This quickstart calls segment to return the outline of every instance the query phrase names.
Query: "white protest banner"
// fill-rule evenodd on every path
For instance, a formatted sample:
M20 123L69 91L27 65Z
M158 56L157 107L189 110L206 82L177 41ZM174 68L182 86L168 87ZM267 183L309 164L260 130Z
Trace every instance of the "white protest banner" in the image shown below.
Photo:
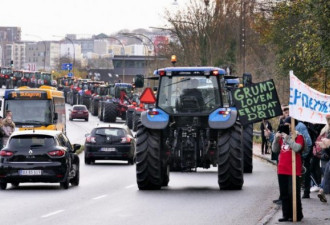
M294 118L301 121L306 121L306 122L322 124L326 124L326 115L330 113L330 96L313 89L298 79L293 73L293 71L290 71L290 91L289 110L289 114Z

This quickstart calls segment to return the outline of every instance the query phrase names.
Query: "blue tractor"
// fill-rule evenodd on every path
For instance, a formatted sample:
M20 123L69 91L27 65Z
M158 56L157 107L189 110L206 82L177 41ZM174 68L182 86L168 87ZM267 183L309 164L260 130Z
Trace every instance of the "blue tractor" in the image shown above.
M137 185L140 190L147 190L158 189L169 184L170 171L180 171L195 170L199 167L203 168L218 167L218 182L220 190L240 190L244 184L243 173L251 173L253 168L252 163L252 125L243 127L238 118L238 114L231 97L231 89L241 87L238 77L227 76L225 70L217 67L171 67L155 70L153 79L158 79L157 97L153 95L152 88L146 88L140 98L141 102L149 105L149 109L141 114L136 137L136 167ZM136 87L143 86L144 78L140 76L135 78ZM244 85L251 83L251 75L246 73L243 77Z

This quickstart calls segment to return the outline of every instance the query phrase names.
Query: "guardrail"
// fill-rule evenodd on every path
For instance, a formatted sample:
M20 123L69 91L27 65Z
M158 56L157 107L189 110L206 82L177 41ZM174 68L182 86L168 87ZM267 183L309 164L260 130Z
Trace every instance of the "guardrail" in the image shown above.
M261 135L261 131L253 130L253 136L257 136L260 137Z

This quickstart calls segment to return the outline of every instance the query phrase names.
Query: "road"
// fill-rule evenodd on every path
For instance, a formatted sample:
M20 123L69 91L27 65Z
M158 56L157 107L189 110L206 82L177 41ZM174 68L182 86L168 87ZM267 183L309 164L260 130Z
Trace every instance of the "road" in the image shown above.
M136 184L135 173L135 166L129 165L123 161L103 161L93 165L84 165L83 154L80 154L81 166L81 181L79 187L71 187L67 190L60 189L59 184L28 183L22 184L16 189L9 185L6 191L0 191L0 219L2 225L58 225L117 224L170 225L181 224L197 225L215 224L254 225L270 212L274 206L272 200L278 198L278 191L276 167L254 157L254 170L252 174L244 174L245 181L242 191L220 191L217 182L217 168L205 169L199 169L195 172L171 172L169 186L157 191L139 191ZM77 121L67 121L67 132L72 144L77 143L84 144L84 135L99 123L97 117L91 116L89 122ZM68 104L67 109L72 108Z

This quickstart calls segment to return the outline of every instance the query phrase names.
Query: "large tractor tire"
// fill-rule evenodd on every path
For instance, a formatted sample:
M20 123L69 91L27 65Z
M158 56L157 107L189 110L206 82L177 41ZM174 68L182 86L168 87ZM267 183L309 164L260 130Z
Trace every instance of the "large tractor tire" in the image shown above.
M10 81L7 79L5 83L6 89L9 89L10 87Z
M104 105L103 116L104 122L116 123L114 122L116 122L117 112L117 106L113 103L109 102L105 102Z
M130 130L131 128L132 130L133 120L133 111L131 111L127 110L126 113L126 124Z
M161 186L165 186L166 181L164 184L162 177L164 175L162 174L161 151L161 132L158 130L154 130L148 129L142 125L140 125L137 133L136 154L136 167L137 185L140 190L157 190L161 188Z
M241 190L244 182L243 175L243 152L241 146L241 127L238 121L232 127L225 130L219 131L219 134L217 146L218 152L218 183L221 190Z
M90 106L90 102L91 98L88 96L84 96L80 97L82 98L82 104L86 106L86 107L88 110Z
M98 113L98 117L100 121L103 121L103 114L104 102L99 102Z
M138 123L140 118L140 114L136 114L134 111L133 116L132 130L135 132L136 132L138 128Z
M72 105L76 105L77 103L78 97L78 93L73 93L72 96L73 94L72 101Z
M242 147L244 154L244 173L252 173L253 169L253 124L248 124L250 125L243 126L242 129Z
M98 111L99 101L95 100L94 99L91 103L91 108L90 106L91 112L91 113L93 116L97 116L98 115Z

